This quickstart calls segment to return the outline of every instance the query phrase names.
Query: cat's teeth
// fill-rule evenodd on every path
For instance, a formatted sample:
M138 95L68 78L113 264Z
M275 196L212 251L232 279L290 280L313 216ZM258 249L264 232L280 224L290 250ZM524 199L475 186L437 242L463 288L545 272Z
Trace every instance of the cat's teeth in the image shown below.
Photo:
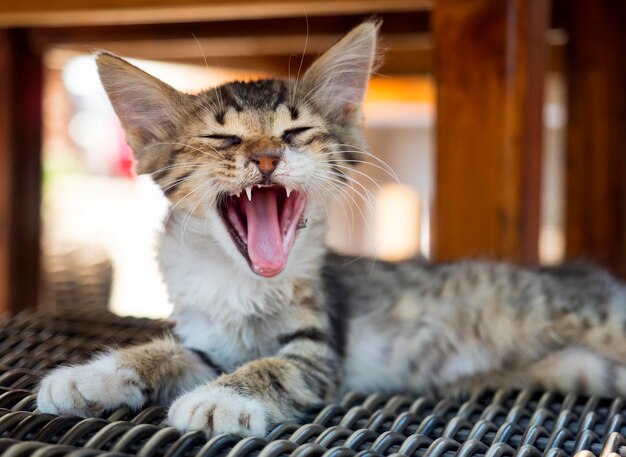
M287 186L285 186L285 188L287 197L288 199L293 189Z
M252 199L252 188L253 187L249 186L245 188L245 190L248 200L251 201Z

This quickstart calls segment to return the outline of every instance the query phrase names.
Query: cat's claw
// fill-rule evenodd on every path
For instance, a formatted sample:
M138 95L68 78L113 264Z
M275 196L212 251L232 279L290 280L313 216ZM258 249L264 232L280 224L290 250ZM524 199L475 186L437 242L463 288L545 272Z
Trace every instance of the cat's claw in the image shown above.
M98 417L103 411L125 405L138 409L146 401L138 376L130 369L117 367L114 359L111 355L102 357L84 365L58 368L49 373L41 382L37 397L37 407L39 412L63 415L75 415L83 417Z
M201 386L180 397L171 405L168 415L168 423L182 432L193 430L203 431L210 435L222 433L229 433L241 436L265 436L267 429L267 414L266 409L262 402L256 399L238 394L230 389L210 386Z

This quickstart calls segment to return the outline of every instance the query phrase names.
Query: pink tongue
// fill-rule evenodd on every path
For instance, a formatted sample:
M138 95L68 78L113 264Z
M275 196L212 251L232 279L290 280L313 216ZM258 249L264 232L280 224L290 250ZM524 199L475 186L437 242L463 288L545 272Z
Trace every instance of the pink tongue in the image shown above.
M247 220L247 238L248 252L254 271L258 274L265 277L273 277L282 271L287 261L287 256L284 250L278 214L277 196L274 191L266 191L255 189L252 202L243 196L242 201Z

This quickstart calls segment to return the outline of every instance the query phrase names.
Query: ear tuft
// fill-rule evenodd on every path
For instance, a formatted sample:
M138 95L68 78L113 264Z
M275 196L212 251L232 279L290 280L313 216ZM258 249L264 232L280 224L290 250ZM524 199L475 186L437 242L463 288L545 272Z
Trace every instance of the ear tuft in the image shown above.
M378 63L377 50L378 34L382 21L376 20L362 23L350 32L329 50L313 63L304 77L305 91L314 103L328 115L342 122L354 122L359 120L360 107L364 97L371 73Z
M158 141L166 141L174 135L183 121L187 103L187 96L161 81L117 56L107 52L98 52L96 58L96 62L100 79L113 106L126 132L128 142L140 163L142 149L150 143Z

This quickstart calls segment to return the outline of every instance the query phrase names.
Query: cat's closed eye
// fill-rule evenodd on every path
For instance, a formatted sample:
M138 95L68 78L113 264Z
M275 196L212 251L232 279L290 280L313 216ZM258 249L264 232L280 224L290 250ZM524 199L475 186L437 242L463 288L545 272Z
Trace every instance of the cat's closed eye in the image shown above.
M288 129L283 132L282 138L285 143L290 144L295 143L299 139L298 136L303 133L307 131L312 129L314 127L298 127L296 128Z
M223 149L239 145L242 141L241 137L234 135L208 134L197 135L199 138L215 140L214 148L218 149Z

